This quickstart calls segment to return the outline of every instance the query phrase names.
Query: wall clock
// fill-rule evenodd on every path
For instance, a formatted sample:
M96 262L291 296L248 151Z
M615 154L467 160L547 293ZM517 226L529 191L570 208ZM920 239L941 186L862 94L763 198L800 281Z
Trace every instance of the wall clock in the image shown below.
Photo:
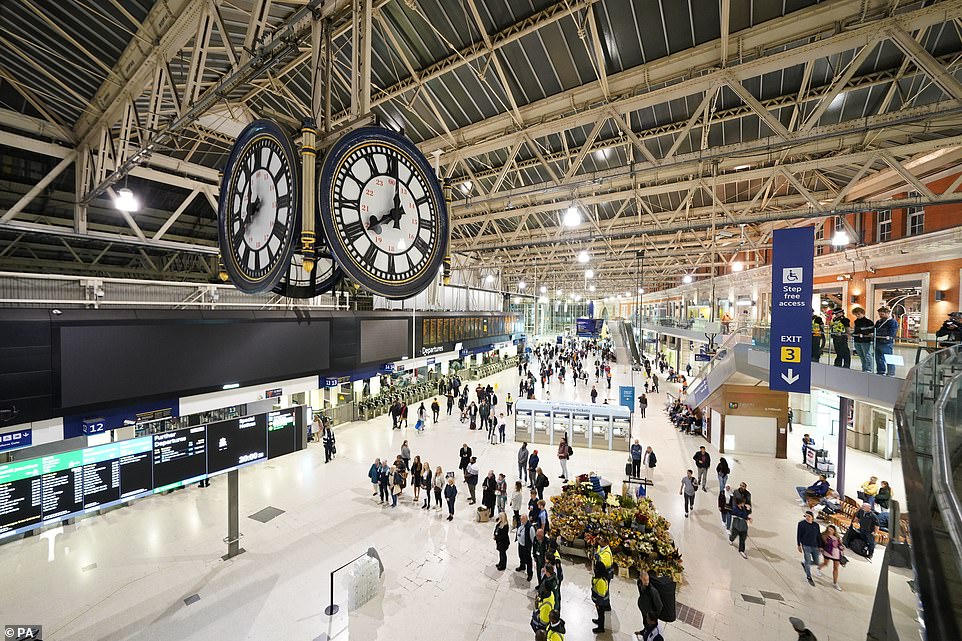
M237 289L250 294L271 291L290 268L295 236L300 230L299 165L289 137L275 122L257 119L245 128L235 142L223 174L218 211L219 243L224 266L231 281Z
M401 134L379 127L363 127L344 135L328 151L321 168L318 203L321 221L330 251L347 276L374 294L393 299L409 298L424 290L437 275L448 246L448 214L441 187L430 164L416 147Z

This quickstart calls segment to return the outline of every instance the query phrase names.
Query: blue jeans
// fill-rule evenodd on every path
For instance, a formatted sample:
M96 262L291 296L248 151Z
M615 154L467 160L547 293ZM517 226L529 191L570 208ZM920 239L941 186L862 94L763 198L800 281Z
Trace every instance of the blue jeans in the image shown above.
M722 474L718 473L717 476L719 484L719 491L723 491L727 483L728 475L726 474Z
M730 511L726 511L721 513L721 519L726 528L726 530L730 529L731 525L732 516Z
M796 490L800 498L803 502L807 502L807 498L805 493L808 488L803 486L796 486Z
M803 554L803 565L807 578L811 579L811 566L817 566L819 563L819 559L820 553L818 547L812 546L802 546Z
M870 342L855 342L854 344L855 350L859 356L861 364L861 370L864 372L872 372L874 359L872 345Z
M895 372L895 366L891 364L887 364L885 360L885 355L892 355L894 350L894 346L892 342L877 342L875 348L876 372L880 375L887 375L894 376Z

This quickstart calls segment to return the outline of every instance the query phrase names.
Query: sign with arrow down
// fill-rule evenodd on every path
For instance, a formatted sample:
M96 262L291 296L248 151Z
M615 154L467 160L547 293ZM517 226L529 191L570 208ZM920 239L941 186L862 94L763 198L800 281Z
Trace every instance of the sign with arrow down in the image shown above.
M814 227L807 227L775 230L773 234L772 265L772 288L770 372L769 387L773 390L810 394L812 330L812 290L814 247Z

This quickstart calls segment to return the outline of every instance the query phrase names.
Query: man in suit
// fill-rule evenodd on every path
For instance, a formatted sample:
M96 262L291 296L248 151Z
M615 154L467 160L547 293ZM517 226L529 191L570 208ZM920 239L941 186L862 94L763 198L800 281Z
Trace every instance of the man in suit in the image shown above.
M519 564L515 571L525 572L528 581L531 581L533 575L532 560L532 549L535 537L535 533L533 525L529 522L527 514L522 513L520 516L520 525L516 532L516 539L518 544Z

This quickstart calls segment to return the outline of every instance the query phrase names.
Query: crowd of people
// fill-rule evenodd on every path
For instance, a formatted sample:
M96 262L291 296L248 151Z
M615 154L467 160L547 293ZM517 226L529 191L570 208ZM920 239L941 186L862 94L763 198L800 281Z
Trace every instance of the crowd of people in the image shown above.
M812 316L811 361L817 363L828 345L827 339L831 338L831 351L835 354L833 365L837 367L851 368L851 356L850 341L861 362L861 371L869 373L875 372L880 375L895 376L895 364L885 357L893 355L895 342L899 332L899 325L893 316L891 308L883 305L877 309L878 319L874 321L868 318L865 308L858 306L853 308L854 322L847 317L844 310L839 306L824 310L824 320L820 314L813 312ZM962 321L962 313L955 312L959 315L958 320Z

